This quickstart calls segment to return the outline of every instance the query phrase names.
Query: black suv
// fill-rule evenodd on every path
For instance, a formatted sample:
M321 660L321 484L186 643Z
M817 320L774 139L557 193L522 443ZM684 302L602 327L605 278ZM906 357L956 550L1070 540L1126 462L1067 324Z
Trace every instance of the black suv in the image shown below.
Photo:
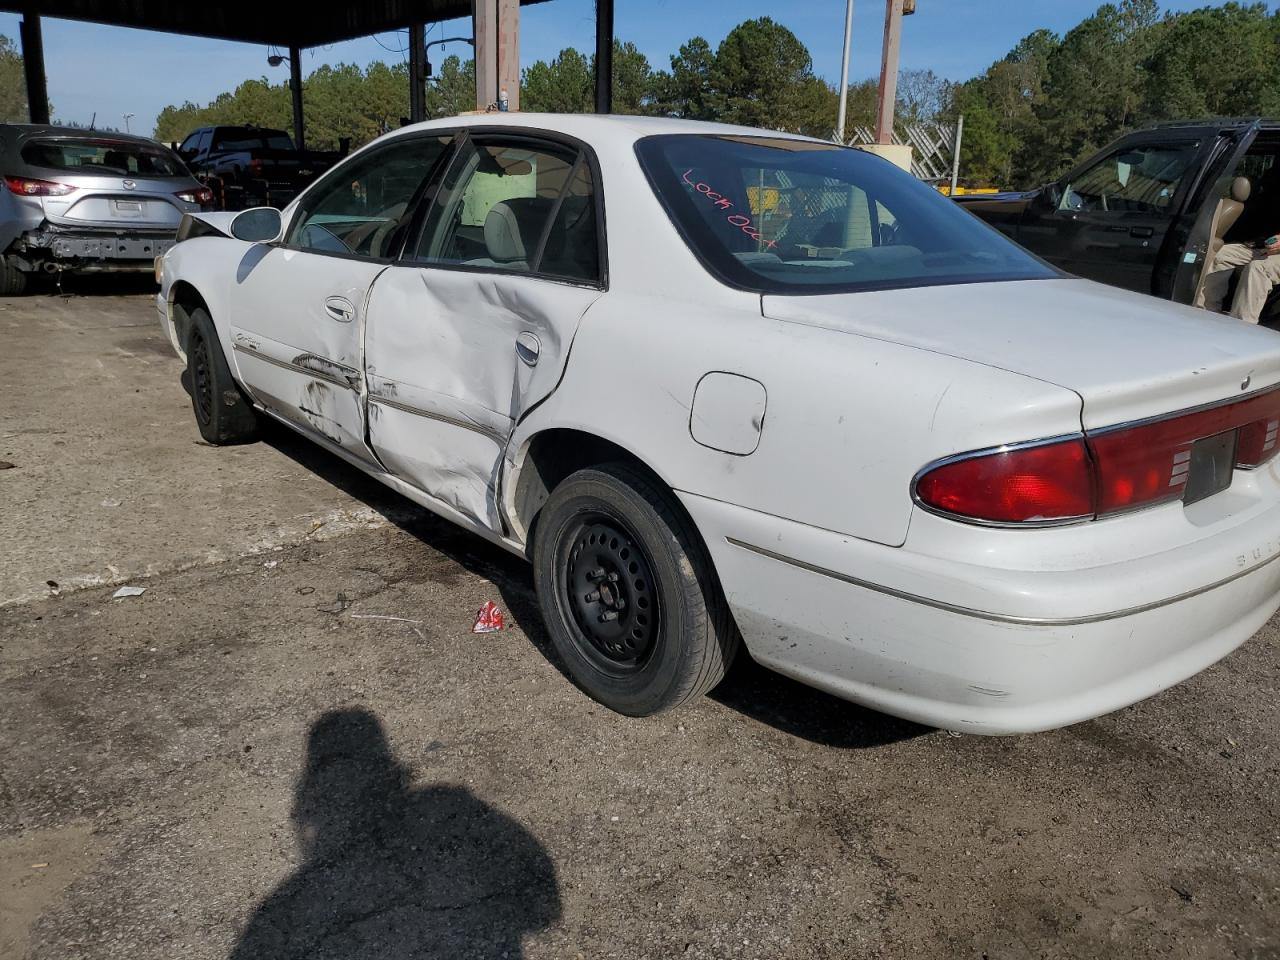
M1166 124L1126 135L1075 167L1060 179L1030 192L962 197L956 201L1049 262L1072 274L1187 304L1195 303L1206 272L1206 263L1225 242L1254 241L1280 233L1280 121L1244 118ZM1262 322L1280 323L1280 295L1265 309Z

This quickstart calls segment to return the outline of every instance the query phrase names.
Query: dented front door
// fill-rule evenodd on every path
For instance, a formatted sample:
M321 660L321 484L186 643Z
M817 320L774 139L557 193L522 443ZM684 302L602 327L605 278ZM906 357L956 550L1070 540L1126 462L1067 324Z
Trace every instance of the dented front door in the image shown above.
M231 334L236 363L243 379L258 400L270 410L364 461L374 460L365 442L361 334L364 308L370 286L386 264L261 244L247 248L233 285Z

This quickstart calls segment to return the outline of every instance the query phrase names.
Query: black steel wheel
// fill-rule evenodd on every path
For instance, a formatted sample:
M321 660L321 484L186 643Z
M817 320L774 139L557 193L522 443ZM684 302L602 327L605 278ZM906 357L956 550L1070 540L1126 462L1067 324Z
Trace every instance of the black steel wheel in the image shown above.
M193 407L198 422L202 425L207 425L211 422L213 414L213 388L209 344L201 332L194 331L190 340L188 351Z
M590 696L619 713L644 716L667 710L706 692L722 678L738 646L738 634L699 535L673 495L648 474L624 463L577 471L556 487L537 518L532 555L540 606L554 644L571 676Z
M557 558L556 573L583 646L601 671L619 676L642 669L655 649L661 629L661 612L651 561L635 537L618 518L601 514L585 514L561 540L568 554L562 559Z
M190 314L190 324L186 347L187 359L187 385L191 394L194 415L201 435L207 442L220 445L246 442L256 438L258 425L256 411L232 376L211 319L204 308L194 308Z

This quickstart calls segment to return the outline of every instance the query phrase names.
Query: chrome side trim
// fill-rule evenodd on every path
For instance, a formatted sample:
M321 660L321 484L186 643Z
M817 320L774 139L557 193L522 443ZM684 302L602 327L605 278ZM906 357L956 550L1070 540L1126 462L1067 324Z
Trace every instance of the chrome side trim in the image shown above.
M1037 521L1003 522L970 517L940 509L924 502L918 494L918 483L928 473L943 466L970 459L1070 441L1084 440L1086 435L1080 431L1046 438L1012 443L954 454L937 459L920 468L912 478L909 489L913 503L923 511L951 520L977 526L1008 529L1031 529L1072 525L1092 521L1094 514Z
M234 350L264 362L293 372L298 373L348 389L353 390L357 389L349 380L314 368L291 362L280 360L243 345L239 342L233 342Z
M1207 585L1156 601L1104 613L1077 617L1055 618L1038 618L1003 614L946 602L875 583L802 561L728 536L727 542L746 551L820 575L895 598L964 616L995 622L1029 626L1058 627L1091 624L1135 615L1192 598L1226 585L1259 570L1280 558L1279 551L1251 567L1238 571L1230 576Z
M415 407L396 400L371 394L368 397L369 402L392 408L412 415L434 420L474 432L478 433L491 439L500 446L505 446L508 437L482 425L452 417L436 412Z

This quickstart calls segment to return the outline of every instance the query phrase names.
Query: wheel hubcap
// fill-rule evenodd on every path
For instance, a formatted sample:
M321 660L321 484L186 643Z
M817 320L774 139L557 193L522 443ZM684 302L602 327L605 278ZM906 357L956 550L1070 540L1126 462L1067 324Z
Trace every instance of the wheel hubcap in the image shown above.
M587 519L572 538L567 558L565 585L569 607L576 623L602 666L613 671L631 671L643 666L653 649L660 625L651 567L644 553L624 530L611 518L593 517Z

